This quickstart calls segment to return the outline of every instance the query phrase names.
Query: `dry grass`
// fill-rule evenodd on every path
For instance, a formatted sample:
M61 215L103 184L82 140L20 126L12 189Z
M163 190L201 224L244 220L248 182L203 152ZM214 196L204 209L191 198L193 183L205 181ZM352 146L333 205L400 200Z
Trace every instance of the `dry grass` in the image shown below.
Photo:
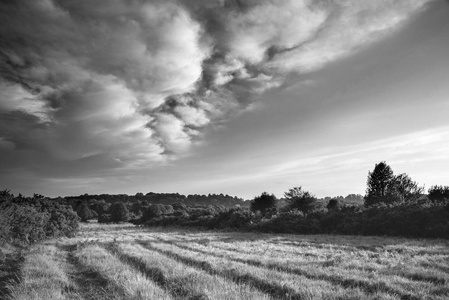
M164 286L176 296L184 299L189 298L201 297L203 295L210 299L222 300L231 299L252 299L256 300L271 299L269 296L262 293L247 285L239 285L228 281L216 275L211 275L191 267L185 265L173 259L167 257L157 252L146 249L140 245L130 244L119 244L117 247L119 252L135 262L141 264L146 273L153 274L152 277Z
M53 300L60 300L78 298L75 292L76 288L65 272L64 267L65 258L62 252L58 250L55 246L49 245L40 245L33 248L27 255L21 271L21 279L20 283L10 287L10 298L16 300L40 300L44 299Z
M75 253L76 258L80 261L80 263L93 269L94 271L99 273L113 284L123 290L124 295L128 298L133 299L154 299L167 300L172 299L166 292L145 276L131 267L123 263L116 257L100 246L95 244L89 244L84 246Z
M129 224L110 225L86 224L78 236L72 239L65 238L47 242L33 248L26 254L18 282L10 284L10 300L35 299L192 299L407 299L449 299L449 242L445 240L421 240L397 238L311 235L306 236L247 233L207 232L184 230L139 228Z

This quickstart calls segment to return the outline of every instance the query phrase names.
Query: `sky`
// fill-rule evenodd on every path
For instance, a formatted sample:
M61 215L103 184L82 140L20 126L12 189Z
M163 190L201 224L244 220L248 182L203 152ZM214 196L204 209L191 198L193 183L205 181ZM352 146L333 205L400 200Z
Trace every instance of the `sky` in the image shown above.
M424 187L449 184L449 1L437 0L194 0L90 0L22 0L0 2L0 188L27 195L35 193L51 196L109 193L176 192L183 194L221 193L250 199L265 191L280 197L290 188L298 186L320 197L365 193L368 172L380 161L386 161L396 174L405 173Z

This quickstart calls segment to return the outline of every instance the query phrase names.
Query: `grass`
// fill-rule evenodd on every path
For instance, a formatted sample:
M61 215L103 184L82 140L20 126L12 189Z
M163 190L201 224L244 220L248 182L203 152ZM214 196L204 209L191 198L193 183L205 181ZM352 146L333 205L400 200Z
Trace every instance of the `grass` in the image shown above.
M289 251L282 252L282 247L274 247L262 248L260 242L253 245L239 245L240 252L232 246L228 251L227 246L210 242L207 246L196 242L179 242L174 244L178 247L217 257L222 257L234 261L300 275L313 279L325 280L346 287L359 287L369 292L374 291L385 291L405 297L411 293L416 296L434 295L437 300L438 295L449 292L449 289L444 286L447 282L448 274L438 271L427 271L422 268L416 267L412 268L404 266L412 259L404 253L399 254L385 251L380 253L362 250L357 252L353 251L321 249L299 246Z
M16 300L32 300L44 299L53 300L72 299L77 298L74 285L67 275L64 268L64 254L52 245L38 245L30 250L26 256L21 271L21 278L20 283L10 286L10 298Z
M229 299L270 299L270 297L256 290L250 286L244 285L239 285L228 281L216 275L211 275L200 271L192 267L187 266L178 261L163 255L157 252L149 250L138 244L122 244L117 245L117 251L128 260L133 261L135 265L153 278L157 282L173 294L176 298L187 299L202 299L204 298L222 300Z
M149 279L145 276L128 265L121 262L119 258L110 253L102 247L96 244L89 244L76 251L75 256L81 264L88 266L94 271L100 274L109 281L114 286L113 290L118 290L123 292L125 298L136 299L155 299L168 300L173 298L169 295L154 282Z
M220 299L380 299L449 299L449 241L395 238L313 235L280 235L253 233L204 232L189 230L139 228L129 224L108 225L96 224L85 224L74 239L63 238L46 242L25 251L23 256L14 254L12 249L2 251L3 262L0 266L3 278L9 278L3 289L8 293L4 298L12 300L41 299L89 299L93 300L114 299L188 299L193 300Z

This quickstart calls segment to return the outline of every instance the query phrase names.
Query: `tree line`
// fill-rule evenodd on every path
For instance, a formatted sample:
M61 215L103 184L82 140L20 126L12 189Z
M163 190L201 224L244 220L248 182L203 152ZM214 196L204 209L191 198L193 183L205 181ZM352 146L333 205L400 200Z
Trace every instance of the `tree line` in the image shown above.
M207 229L250 230L264 232L305 234L310 233L369 235L386 235L420 237L436 237L449 238L449 186L432 186L425 195L425 189L404 173L395 175L388 164L383 161L375 165L373 170L368 172L366 192L364 196L353 194L331 198L318 199L315 195L299 186L288 189L280 200L275 195L264 192L249 201L223 194L195 195L184 196L179 194L139 193L133 196L124 195L90 195L86 194L76 197L50 199L36 194L32 197L14 196L7 190L0 192L0 240L33 243L50 237L73 236L78 229L78 221L86 222L95 219L102 223L130 222L140 226L168 226L197 227Z
M392 169L385 161L375 164L374 170L368 173L366 191L363 205L351 205L345 204L343 197L332 198L324 202L308 191L304 190L301 186L294 187L285 192L281 202L275 195L265 192L251 200L249 208L241 207L222 209L194 207L175 205L167 212L150 206L145 214L133 223L148 226L176 226L199 227L211 229L232 229L279 233L318 234L387 235L396 236L449 238L449 186L432 186L425 195L423 187L414 181L405 173L394 175Z

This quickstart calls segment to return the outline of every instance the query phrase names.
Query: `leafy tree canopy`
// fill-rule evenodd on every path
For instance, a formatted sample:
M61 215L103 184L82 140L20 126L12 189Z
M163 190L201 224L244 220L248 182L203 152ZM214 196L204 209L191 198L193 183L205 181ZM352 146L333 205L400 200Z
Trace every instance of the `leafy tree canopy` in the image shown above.
M276 206L276 202L277 200L275 195L271 193L271 195L264 191L261 195L254 198L251 203L250 208L253 211L260 211L263 213L267 210L271 208L275 208Z
M290 209L297 209L306 215L315 209L317 205L317 198L313 195L307 191L305 191L300 187L294 187L285 192L284 195Z

